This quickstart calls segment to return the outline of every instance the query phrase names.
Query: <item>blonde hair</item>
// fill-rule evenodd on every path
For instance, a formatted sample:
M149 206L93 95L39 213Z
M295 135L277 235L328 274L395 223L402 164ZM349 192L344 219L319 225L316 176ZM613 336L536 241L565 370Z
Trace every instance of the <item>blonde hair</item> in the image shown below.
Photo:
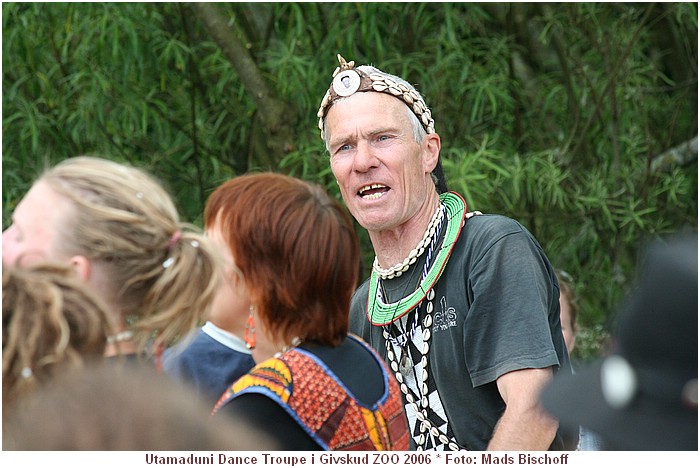
M104 267L112 296L106 300L119 305L142 351L151 339L156 337L159 345L168 346L200 322L214 295L217 278L217 257L214 249L198 228L192 225L180 222L178 212L169 194L157 180L145 171L128 165L95 157L82 156L67 159L45 172L40 179L58 193L71 201L75 208L60 229L61 248L69 255L82 255Z
M88 289L71 268L65 265L44 263L24 268L3 265L2 278L2 373L3 409L46 383L62 370L83 366L85 360L90 358L99 359L104 355L107 337L112 333L110 317L107 307L99 297Z

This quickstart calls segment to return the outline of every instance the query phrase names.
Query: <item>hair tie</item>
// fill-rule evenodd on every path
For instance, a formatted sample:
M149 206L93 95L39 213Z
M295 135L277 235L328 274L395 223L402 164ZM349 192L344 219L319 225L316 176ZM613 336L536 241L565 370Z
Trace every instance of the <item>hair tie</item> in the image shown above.
M171 237L169 240L167 246L169 254L170 253L176 244L182 237L182 232L178 229Z

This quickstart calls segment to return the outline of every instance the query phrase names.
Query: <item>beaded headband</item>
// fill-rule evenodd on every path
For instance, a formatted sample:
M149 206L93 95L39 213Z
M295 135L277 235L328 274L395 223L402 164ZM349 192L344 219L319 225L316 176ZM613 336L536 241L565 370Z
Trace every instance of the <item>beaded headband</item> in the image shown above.
M324 138L323 120L328 110L336 100L349 96L357 92L375 91L385 93L393 96L405 103L415 114L428 134L435 133L434 121L428 108L422 96L411 86L398 82L389 75L378 70L369 74L354 66L354 61L346 62L342 56L338 54L339 67L336 68L333 74L333 80L321 103L318 113L319 121L318 125L321 132L321 138Z

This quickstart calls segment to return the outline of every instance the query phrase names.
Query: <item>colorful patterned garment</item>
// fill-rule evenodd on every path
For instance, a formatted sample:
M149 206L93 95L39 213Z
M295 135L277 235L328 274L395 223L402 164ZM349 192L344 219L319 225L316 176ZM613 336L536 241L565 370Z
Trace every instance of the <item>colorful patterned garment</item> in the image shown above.
M408 430L399 388L395 380L375 353L363 343L382 367L385 391L379 401L369 408L353 398L346 388L320 359L305 350L296 348L261 363L232 385L215 406L214 413L236 396L251 392L264 394L285 409L306 431L320 445L327 450L359 450L363 451L408 450Z

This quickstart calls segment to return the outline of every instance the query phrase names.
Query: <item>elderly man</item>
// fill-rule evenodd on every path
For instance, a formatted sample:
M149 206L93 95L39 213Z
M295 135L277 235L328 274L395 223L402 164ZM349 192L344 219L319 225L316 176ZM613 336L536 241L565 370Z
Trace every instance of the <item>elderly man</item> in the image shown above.
M539 392L557 371L572 371L559 323L559 288L554 271L536 239L519 223L503 216L469 212L461 195L447 191L439 159L441 142L430 111L421 95L407 81L369 66L356 67L339 56L340 65L319 109L319 126L330 155L330 164L348 210L368 232L376 255L370 278L355 292L351 313L351 330L369 342L387 360L402 388L414 449L437 450L542 450L563 448L557 422L544 412L539 402Z

